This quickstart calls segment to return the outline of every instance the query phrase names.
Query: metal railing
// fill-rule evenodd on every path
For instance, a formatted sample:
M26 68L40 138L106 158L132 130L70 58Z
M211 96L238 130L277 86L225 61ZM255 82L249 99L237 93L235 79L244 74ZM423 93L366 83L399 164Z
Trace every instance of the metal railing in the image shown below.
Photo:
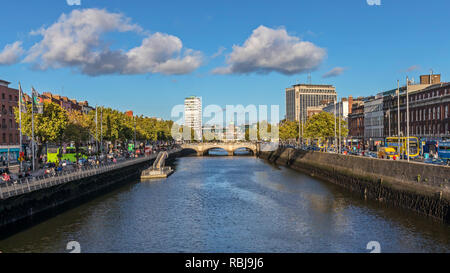
M156 158L157 154L152 154L148 156L136 158L115 162L117 163L109 162L94 166L88 166L73 170L69 170L58 172L54 174L48 174L34 177L24 178L11 182L0 182L0 199L4 199L38 190L51 187L62 184L81 179L93 176L114 170L137 164L154 159ZM169 154L174 153L179 151L179 149L175 149L168 152Z

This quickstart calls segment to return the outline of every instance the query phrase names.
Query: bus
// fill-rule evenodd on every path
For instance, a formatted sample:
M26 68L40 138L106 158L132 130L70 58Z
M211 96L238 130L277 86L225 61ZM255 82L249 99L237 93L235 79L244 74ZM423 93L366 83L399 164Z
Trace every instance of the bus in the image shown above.
M419 156L420 154L420 142L418 138L416 137L409 137L409 153L407 150L407 137L389 137L387 138L386 139L386 143L385 147L390 147L395 149L397 154L400 154L403 158L403 156L407 157L408 156L411 158L415 158ZM399 141L400 139L400 143L398 143Z
M77 156L75 147L68 147L64 150L66 151L61 152L61 148L57 148L49 147L47 150L47 162L58 164L59 160L58 155L61 155L61 161L67 160L73 163L76 163ZM87 159L87 157L84 152L83 148L79 148L80 152L78 154L78 158L83 158Z
M443 160L446 161L448 162L446 163L450 163L450 141L448 140L446 141L438 142L438 157Z

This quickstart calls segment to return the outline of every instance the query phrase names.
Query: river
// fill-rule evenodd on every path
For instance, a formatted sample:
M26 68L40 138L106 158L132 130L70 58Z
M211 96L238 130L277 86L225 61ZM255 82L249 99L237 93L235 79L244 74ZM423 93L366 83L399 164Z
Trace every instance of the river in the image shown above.
M132 181L129 184L0 241L0 252L69 252L66 248L69 241L78 241L82 252L118 252L122 253L137 252L153 253L164 252L271 252L370 252L365 248L370 241L378 241L382 252L450 252L450 226L431 220L407 210L390 208L376 202L363 200L330 183L320 181L287 168L274 166L254 157L186 157L177 159L175 164L176 172L166 180Z

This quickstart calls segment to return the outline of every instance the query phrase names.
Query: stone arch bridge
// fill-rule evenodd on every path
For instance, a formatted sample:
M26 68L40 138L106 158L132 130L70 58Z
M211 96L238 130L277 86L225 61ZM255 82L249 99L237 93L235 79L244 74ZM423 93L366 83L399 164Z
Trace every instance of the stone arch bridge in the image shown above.
M210 143L204 142L206 143L196 143L182 144L181 147L184 150L194 150L197 154L197 156L203 156L207 154L209 150L214 149L220 148L228 152L228 156L233 156L236 150L244 148L251 151L255 156L258 150L258 146L256 143L248 142L240 142Z

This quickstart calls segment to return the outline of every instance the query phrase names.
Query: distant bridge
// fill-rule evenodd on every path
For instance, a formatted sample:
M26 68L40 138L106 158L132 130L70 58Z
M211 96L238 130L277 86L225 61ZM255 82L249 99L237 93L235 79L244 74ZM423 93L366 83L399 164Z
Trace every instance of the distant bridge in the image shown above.
M207 154L209 150L216 149L222 149L228 152L228 156L233 156L238 149L245 149L252 152L255 156L258 150L258 147L256 143L248 142L239 142L217 143L208 143L198 143L182 144L181 147L184 150L194 150L197 154L197 156L203 156Z

